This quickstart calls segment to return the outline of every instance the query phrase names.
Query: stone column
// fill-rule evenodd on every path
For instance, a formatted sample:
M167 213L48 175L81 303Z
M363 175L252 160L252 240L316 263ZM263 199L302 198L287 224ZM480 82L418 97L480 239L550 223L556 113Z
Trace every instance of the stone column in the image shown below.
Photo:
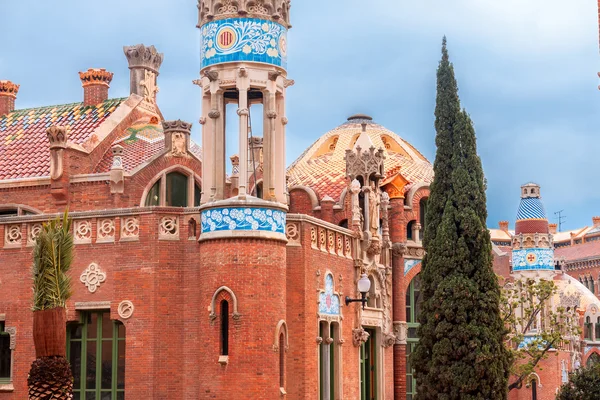
M238 107L237 113L239 117L239 165L241 166L239 169L239 173L238 196L245 197L247 193L248 177L248 171L247 167L248 163L248 120L249 116L248 99L248 87L249 89L248 75L245 69L241 68L239 72L239 76L237 85L239 94Z
M201 204L208 202L213 194L212 189L214 185L212 177L212 171L214 164L214 159L211 152L207 150L213 148L213 137L211 133L212 123L212 118L209 122L210 103L211 95L205 93L202 98L202 115L199 121L201 125L202 133L202 149L204 150L202 156L202 183Z
M130 74L130 93L144 97L144 99L155 104L156 94L158 92L157 81L160 67L163 61L163 54L158 52L154 46L147 47L142 44L131 46L124 46L124 52L129 64Z

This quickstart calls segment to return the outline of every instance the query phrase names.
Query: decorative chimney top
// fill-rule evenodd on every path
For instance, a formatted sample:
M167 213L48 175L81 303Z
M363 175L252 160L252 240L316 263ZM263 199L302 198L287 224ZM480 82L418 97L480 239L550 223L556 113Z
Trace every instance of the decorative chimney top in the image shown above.
M507 221L500 221L499 224L499 229L504 232L508 232L509 222Z
M150 70L158 75L160 67L163 61L164 54L158 52L156 48L152 45L147 48L143 43L131 46L124 46L124 52L129 64L129 69L141 68Z
M540 186L535 183L531 182L521 186L521 198L540 198Z
M46 131L51 150L56 149L62 149L66 148L67 138L67 132L66 127L53 125L46 129Z
M279 23L287 28L291 28L289 17L290 0L198 0L198 9L199 11L197 28L200 27L206 23L218 19L238 17L244 17L265 19L269 19Z
M79 75L82 82L82 86L85 87L91 85L104 85L108 87L113 78L114 74L107 71L103 68L98 69L94 68L90 68L85 72L79 72Z
M84 72L79 72L80 77L84 91L84 106L90 106L100 104L108 99L108 90L114 74L103 69L98 69L91 68Z
M0 116L5 115L13 111L16 97L19 90L20 85L19 85L7 80L0 80Z
M165 145L172 156L178 157L182 157L188 154L192 124L181 120L174 121L162 121L165 137Z
M600 216L594 216L593 218L592 216L592 220L593 226L594 228L599 227L600 227Z
M548 225L549 231L552 234L556 234L557 232L557 226L559 226L555 223L551 223Z

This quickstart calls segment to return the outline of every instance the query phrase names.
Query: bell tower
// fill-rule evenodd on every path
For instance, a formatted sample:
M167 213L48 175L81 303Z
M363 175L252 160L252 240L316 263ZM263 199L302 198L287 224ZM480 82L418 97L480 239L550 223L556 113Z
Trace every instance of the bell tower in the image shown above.
M200 313L198 328L205 341L205 349L189 364L199 366L200 392L221 399L277 399L285 395L286 348L272 339L282 337L287 344L286 299L286 233L287 198L285 174L285 91L293 82L287 78L286 66L290 0L199 0L198 28L201 32L201 61L200 78L195 82L202 88L202 193L200 210L201 226L197 272L204 282L196 288ZM234 167L229 188L226 184L226 135L233 130L239 141L237 157L231 157ZM250 110L262 104L262 138L249 135ZM240 127L226 129L227 110L232 110L231 104L237 106L235 119Z
M249 192L251 182L248 175L249 151L249 110L254 105L263 104L263 170L262 185L263 199L283 204L287 203L285 176L285 102L286 88L294 83L287 78L287 32L289 28L289 0L198 0L199 14L198 27L201 32L201 78L196 82L202 87L202 117L203 179L202 203L223 200L225 196L226 166L226 126L226 104L236 104L239 121L239 163L238 196L243 199Z

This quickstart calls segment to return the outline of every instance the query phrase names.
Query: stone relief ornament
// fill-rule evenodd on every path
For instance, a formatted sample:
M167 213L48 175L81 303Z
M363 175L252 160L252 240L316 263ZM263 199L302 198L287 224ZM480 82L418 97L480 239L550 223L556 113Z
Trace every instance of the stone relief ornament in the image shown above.
M34 223L36 224L32 224L28 225L28 229L27 244L28 246L32 246L35 244L36 240L42 229L42 224L40 223Z
M319 228L319 246L320 250L325 252L327 251L326 240L326 233L325 229Z
M96 242L114 242L116 229L115 228L115 219L99 219L97 223L97 237Z
M577 292L570 293L570 294L562 292L559 294L560 300L560 305L563 307L570 307L575 308L579 307L581 298L581 293Z
M125 239L126 240L135 240L139 238L140 228L140 222L139 217L127 217L121 220L121 240Z
M396 338L393 334L389 334L387 333L383 335L383 346L385 347L389 347L395 344L396 342Z
M75 220L74 223L74 243L80 244L91 243L92 239L92 224L90 220Z
M369 333L367 332L362 328L355 328L357 329L353 329L352 334L353 332L353 343L355 347L358 347L367 341L369 337Z
M370 232L373 237L379 237L380 217L380 212L381 201L379 192L373 181L372 181L369 193L369 228Z
M161 218L159 226L159 237L166 238L178 238L179 234L179 218L176 216L166 216Z
M288 240L288 245L299 245L300 243L300 232L298 224L289 222L286 226L286 236Z
M21 227L20 225L11 225L5 227L5 247L20 247L22 238Z
M183 133L181 132L174 132L172 135L172 155L175 156L184 156L187 154L186 145L186 139Z
M9 349L11 350L15 350L16 346L16 327L5 327L5 332L9 334Z
M394 323L393 321L393 330L395 338L395 344L406 344L407 342L407 332L408 326L406 322L399 322L395 321Z
M96 263L91 263L83 272L80 277L80 281L87 287L90 293L94 293L106 279L106 273L102 271Z
M336 249L335 244L335 233L331 231L328 231L328 245L329 251L331 254L335 254Z
M345 245L344 243L345 249L345 256L348 258L352 258L351 244L350 237L346 236L344 238Z
M150 103L156 103L156 95L159 91L158 85L157 87L156 82L156 74L152 71L146 69L144 72L144 79L139 82L140 86L143 87L143 94L144 100Z
M117 311L118 311L118 315L123 319L129 319L132 315L134 311L134 306L132 302L128 300L125 300L119 303Z
M318 242L317 235L317 231L315 227L311 227L311 247L315 249L318 249Z

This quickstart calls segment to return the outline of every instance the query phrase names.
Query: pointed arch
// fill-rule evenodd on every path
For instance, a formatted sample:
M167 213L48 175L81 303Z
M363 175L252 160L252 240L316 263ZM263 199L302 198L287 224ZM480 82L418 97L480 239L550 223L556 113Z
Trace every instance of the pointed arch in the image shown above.
M217 297L221 291L227 292L230 296L233 303L233 319L238 320L241 316L238 311L238 304L237 297L231 289L226 286L222 286L216 290L212 297L210 308L210 314L209 316L211 320L217 319L216 308L216 301Z

